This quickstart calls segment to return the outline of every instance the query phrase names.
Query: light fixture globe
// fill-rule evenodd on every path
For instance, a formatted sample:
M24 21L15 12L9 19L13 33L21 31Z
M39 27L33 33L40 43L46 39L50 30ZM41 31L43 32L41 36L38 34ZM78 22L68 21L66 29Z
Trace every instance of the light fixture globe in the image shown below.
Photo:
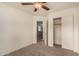
M35 3L34 6L35 8L40 9L41 9L42 6L41 3Z

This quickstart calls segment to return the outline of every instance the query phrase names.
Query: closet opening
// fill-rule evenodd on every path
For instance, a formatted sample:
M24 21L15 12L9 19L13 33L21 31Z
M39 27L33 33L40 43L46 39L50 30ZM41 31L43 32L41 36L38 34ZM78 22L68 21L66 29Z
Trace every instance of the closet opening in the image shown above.
M61 34L61 25L62 25L61 21L61 17L57 17L59 18L54 18L53 21L53 43L54 47L62 48L60 47L62 47L62 43Z

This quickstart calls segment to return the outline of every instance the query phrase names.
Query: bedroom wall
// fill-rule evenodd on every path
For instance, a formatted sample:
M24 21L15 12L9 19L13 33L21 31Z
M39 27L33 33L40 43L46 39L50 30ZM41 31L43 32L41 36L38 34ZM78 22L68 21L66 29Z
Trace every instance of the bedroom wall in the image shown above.
M65 27L64 25L67 25L68 22L68 25L69 23L70 29L68 31L66 30L64 33L63 31L64 36L65 34L71 38L70 40L68 37L66 38L68 38L65 42L63 38L63 46L62 44L63 48L64 48L68 49L73 50L76 52L78 52L79 50L78 46L79 48L79 42L78 38L79 40L78 35L79 31L78 33L79 30L78 29L79 24L78 23L78 18L79 20L78 16L79 10L78 12L79 8L79 7L75 7L73 8L65 9L60 11L56 11L49 13L48 18L48 19L49 24L48 22L49 26L48 30L49 28L48 35L48 45L52 47L53 45L53 18L62 17L63 21L63 22L67 22L66 23L62 23L65 24L62 26L66 28L62 28L65 29L69 28L69 27ZM67 31L68 32L67 34L66 31ZM62 34L61 36L63 36ZM68 45L67 44L68 41ZM75 17L75 18L74 19L74 17ZM67 19L67 20L66 21L66 19ZM73 26L74 26L74 27L73 28ZM69 39L69 40L68 40L68 39Z
M25 12L21 10L14 8L11 7L2 3L0 3L0 55L4 55L11 52L24 47L29 45L33 43L33 25L32 27L33 23L33 15L28 14Z

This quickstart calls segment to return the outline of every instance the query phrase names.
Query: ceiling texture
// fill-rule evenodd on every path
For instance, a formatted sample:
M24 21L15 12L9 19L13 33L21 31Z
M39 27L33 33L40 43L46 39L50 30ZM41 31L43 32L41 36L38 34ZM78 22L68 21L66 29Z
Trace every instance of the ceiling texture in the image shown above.
M36 12L34 12L34 6L32 5L21 5L21 2L5 2L3 3L12 7L17 8L25 12L35 15L40 15L45 16L50 12L57 11L70 8L77 7L79 6L79 2L48 2L44 4L50 8L50 10L49 11L43 10L45 9L40 9Z

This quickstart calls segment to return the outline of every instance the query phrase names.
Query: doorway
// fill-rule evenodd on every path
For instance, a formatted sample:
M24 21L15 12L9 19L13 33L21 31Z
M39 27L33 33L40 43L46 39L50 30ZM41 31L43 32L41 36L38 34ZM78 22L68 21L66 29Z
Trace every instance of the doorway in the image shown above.
M43 22L41 21L37 21L37 43L40 42L44 42L43 37Z
M59 47L61 48L62 44L61 33L61 17L57 18L54 18L53 21L53 33L54 41L53 39L54 45L53 43L54 47Z

